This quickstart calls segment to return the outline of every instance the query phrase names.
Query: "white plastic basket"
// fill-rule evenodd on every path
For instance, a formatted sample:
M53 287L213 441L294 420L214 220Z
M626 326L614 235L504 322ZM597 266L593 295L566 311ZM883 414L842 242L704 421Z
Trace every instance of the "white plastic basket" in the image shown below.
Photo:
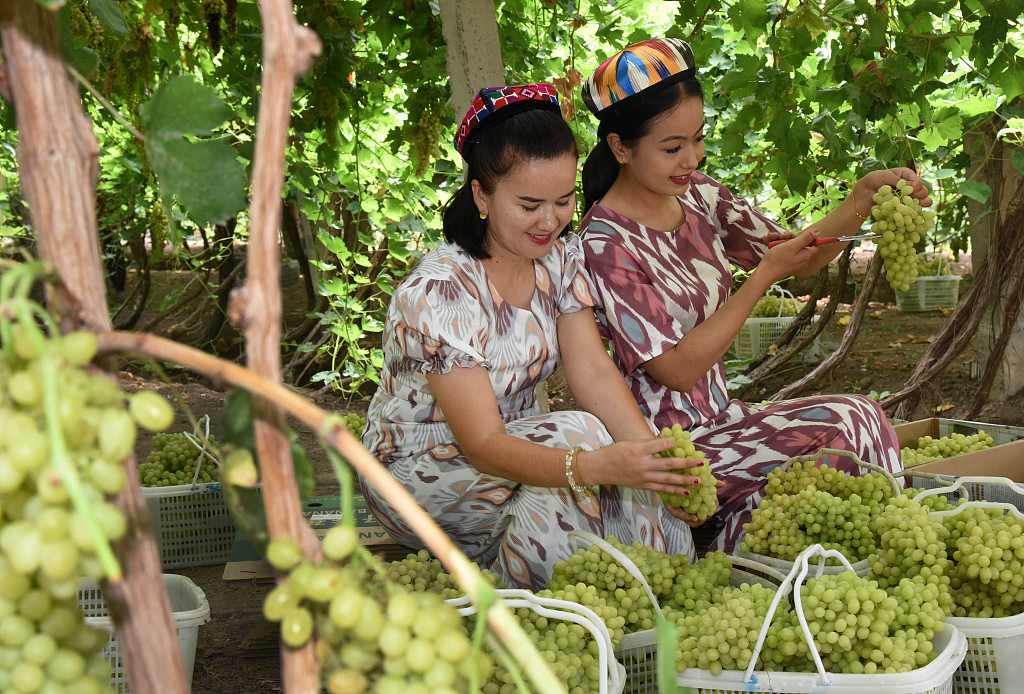
M946 617L945 623L959 629L967 639L967 653L964 661L954 676L953 691L957 694L1004 694L1024 692L1024 613L1010 617L990 618ZM964 508L980 507L987 508L1001 508L1019 518L1024 518L1017 506L1003 502L988 502L970 501L953 510L934 513L940 517L956 515ZM965 477L959 479L949 489L981 483L993 488L996 484L1005 484L1020 494L1024 494L1024 489L1006 478L973 478ZM915 498L944 493L947 489L926 489Z
M612 656L613 650L608 630L602 619L586 606L568 601L540 597L527 590L515 589L498 589L494 592L511 609L527 608L547 618L573 622L584 627L592 634L598 647L598 660L601 673L598 685L598 694L622 694L624 684L624 669ZM468 595L446 601L457 608L460 615L467 616L476 614L476 605L469 602Z
M615 658L624 669L625 681L624 694L655 694L658 690L656 633L654 628L637 632L626 633L614 651ZM584 531L574 530L569 533L569 545L574 550L582 547L595 546L607 553L639 581L657 612L661 613L657 599L639 568L630 558L600 537ZM737 586L743 583L757 583L776 589L786 576L772 568L747 559L731 557L733 567L730 577L730 585Z
M964 476L960 477L925 472L911 468L904 472L905 477L913 477L916 485L923 489L914 498L919 500L928 496L942 495L955 504L961 499L969 501L983 501L993 503L1009 504L1019 511L1024 511L1024 486L1004 477L978 476Z
M162 487L143 487L142 491L148 510L152 529L164 569L225 563L230 554L236 534L236 527L224 499L221 482Z
M733 342L732 350L739 359L750 359L756 357L767 349L779 339L793 321L795 316L777 316L747 318ZM785 300L796 300L792 293L776 285L772 285L766 294L777 294L781 297L780 313ZM820 350L819 335L805 351L813 356L818 354ZM813 325L820 317L815 314L810 320ZM806 325L800 332L806 332Z
M952 308L957 304L958 298L959 284L961 277L957 275L944 275L940 276L918 276L907 292L896 291L895 296L898 310L905 312L921 312L930 311L940 308Z
M836 455L850 459L860 467L866 470L883 474L890 483L898 495L902 490L900 484L888 470L879 466L863 461L852 452L836 449L821 449L818 453L795 457L782 463L776 470L782 471L793 464L810 460L816 460L826 455ZM734 556L742 557L770 567L780 572L785 576L793 569L795 561L749 552L734 550ZM871 570L870 564L872 560L868 558L849 564L851 569L859 576L866 576ZM841 565L823 566L820 570L825 574L836 574L846 570L847 566ZM737 542L737 547L741 545L743 534L741 534ZM825 559L822 555L818 560L822 565Z
M801 553L776 595L763 625L747 671L724 671L717 676L700 669L688 669L677 676L678 683L693 689L696 694L744 692L780 692L790 694L808 694L827 691L831 694L946 694L952 691L953 675L965 657L967 645L965 636L955 627L947 625L933 641L936 657L931 663L908 673L884 674L834 674L826 672L815 646L804 616L799 591L810 569L809 559L814 556L834 557L852 570L852 565L838 552L815 545ZM795 588L793 601L802 631L809 645L818 673L795 673L754 671L771 619L780 602Z
M224 563L229 556L236 536L236 526L226 504L220 482L197 483L201 464L220 466L220 462L207 448L209 437L209 416L205 415L197 422L194 433L183 433L199 452L200 464L196 468L192 484L141 488L150 518L152 531L157 544L163 569L167 569Z
M164 574L163 578L169 599L185 667L186 681L191 683L194 668L199 626L210 621L210 607L204 592L196 584L186 577L172 574ZM85 622L108 632L110 637L103 651L103 655L111 665L110 684L118 694L126 694L130 691L120 651L115 634L115 628L99 586L92 581L83 578L78 594L78 603L85 617Z

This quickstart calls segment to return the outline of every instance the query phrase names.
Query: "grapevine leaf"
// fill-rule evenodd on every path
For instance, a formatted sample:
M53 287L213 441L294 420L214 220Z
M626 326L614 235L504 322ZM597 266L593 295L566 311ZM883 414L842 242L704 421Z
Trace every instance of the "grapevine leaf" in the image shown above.
M982 203L987 202L992 194L991 188L986 184L982 182L974 180L966 180L961 183L959 187L959 192L964 195Z
M89 0L89 12L96 17L104 28L120 38L124 37L128 34L129 28L125 19L117 3L112 0Z
M236 152L225 139L197 139L193 136L209 135L227 119L231 111L211 88L196 83L188 76L178 76L163 84L141 112L147 131L146 147L158 179L163 197L176 196L196 223L203 225L222 222L241 211L246 206L246 180L244 167L238 160Z

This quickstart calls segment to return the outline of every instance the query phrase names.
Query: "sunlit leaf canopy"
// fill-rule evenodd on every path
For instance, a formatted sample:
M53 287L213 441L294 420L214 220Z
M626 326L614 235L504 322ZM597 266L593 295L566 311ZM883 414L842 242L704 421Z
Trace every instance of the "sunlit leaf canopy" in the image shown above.
M1024 71L1020 65L1022 0L837 0L765 3L759 0L723 0L694 2L511 0L494 3L507 82L553 81L571 104L571 122L585 155L595 140L595 123L579 98L578 80L623 46L657 35L683 38L692 44L705 88L708 135L705 171L786 223L797 227L830 209L861 174L876 167L914 165L932 185L940 220L929 241L964 248L968 237L967 200L988 201L987 185L967 175L987 154L964 146L974 135L1019 142ZM374 378L382 312L391 288L423 250L440 240L439 209L462 178L461 165L450 141L459 115L451 106L440 13L437 1L297 2L295 16L319 35L324 50L296 88L284 195L316 228L326 248L316 263L335 338L318 348L330 352L332 364L321 380ZM195 240L203 227L239 214L234 233L244 241L246 180L251 169L261 70L262 34L258 4L242 0L90 0L69 3L60 10L66 55L93 88L148 139L140 142L91 95L82 90L101 145L100 223L103 234L126 240L145 233L150 248L163 249L170 227ZM12 184L0 197L9 235L21 233L26 223L14 174L15 120L5 106L0 161ZM223 121L188 131L184 124L213 107L208 97L171 99L164 115L158 97L176 84L193 84L223 102ZM180 119L183 125L170 141L158 124ZM167 225L160 200L168 200L175 225ZM217 185L196 185L213 171ZM232 172L226 147L243 173ZM1010 162L1022 171L1023 156Z

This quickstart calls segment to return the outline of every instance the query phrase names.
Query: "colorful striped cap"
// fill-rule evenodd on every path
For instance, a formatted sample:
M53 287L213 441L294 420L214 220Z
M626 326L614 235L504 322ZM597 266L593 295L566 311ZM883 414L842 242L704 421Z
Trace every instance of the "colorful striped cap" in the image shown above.
M632 96L652 88L659 89L697 74L691 46L681 39L661 38L646 41L631 45L602 63L582 85L582 97L585 104L599 119L607 113L607 109Z
M560 113L559 101L554 85L546 83L519 85L481 89L474 98L470 107L457 130L454 140L455 148L462 154L465 147L476 140L470 138L471 133L478 137L482 131L515 114L531 108L545 108Z

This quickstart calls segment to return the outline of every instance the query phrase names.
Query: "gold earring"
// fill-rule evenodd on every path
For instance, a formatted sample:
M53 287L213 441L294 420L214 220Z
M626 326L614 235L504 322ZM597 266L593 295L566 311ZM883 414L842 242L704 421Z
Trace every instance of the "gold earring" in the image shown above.
M487 212L485 211L479 211L479 216L481 220L486 220L488 216Z

